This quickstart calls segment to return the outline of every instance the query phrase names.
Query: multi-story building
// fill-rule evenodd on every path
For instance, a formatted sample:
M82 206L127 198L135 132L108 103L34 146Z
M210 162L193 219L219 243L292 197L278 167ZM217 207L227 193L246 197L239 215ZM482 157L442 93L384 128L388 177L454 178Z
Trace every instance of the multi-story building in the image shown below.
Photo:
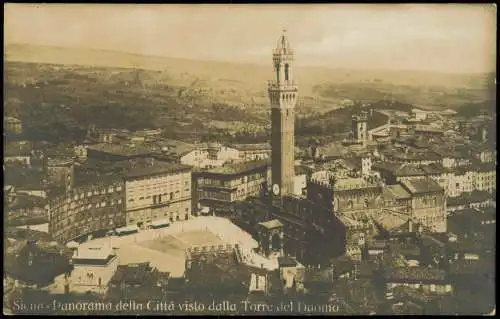
M337 179L333 185L334 196L333 205L334 212L338 214L345 214L358 217L362 215L371 216L378 212L381 204L381 199L380 197L382 189L381 185L375 182L371 182L362 178L348 178L344 179Z
M162 155L162 148L153 143L127 141L122 143L101 143L87 146L87 155L89 159L93 159L107 161L122 161L137 158L145 158Z
M385 279L387 291L391 291L395 288L399 286L413 287L421 290L426 293L445 295L451 294L453 290L452 284L445 271L441 269L435 269L419 266L414 267L397 267L385 270Z
M381 178L390 184L409 180L420 179L424 177L430 178L436 181L445 191L446 196L451 197L456 197L462 194L474 191L487 191L491 193L496 189L496 167L491 164L479 164L464 166L454 166L454 168L446 168L439 164L419 165L401 165L390 163L377 163L374 167L380 174Z
M228 213L233 203L244 200L248 197L255 196L260 196L263 192L267 192L270 175L270 168L269 161L265 160L226 165L205 171L193 173L193 181L194 185L193 198L193 205L210 207L214 213Z
M494 150L490 148L482 146L481 146L477 148L477 150L472 154L477 158L483 163L496 163L496 150Z
M94 292L103 293L108 289L107 285L115 273L119 264L118 257L111 247L86 247L88 248L77 247L72 258L73 270L68 278L66 278L70 291L81 292L93 291Z
M73 159L69 158L60 159L48 158L46 165L46 174L48 183L54 185L61 187L64 187L64 189L69 190L73 187L74 183L74 178L75 172Z
M6 221L18 223L22 224L24 220L25 221L47 221L46 199L42 197L19 193L20 194L10 194L11 202L5 206L4 211L4 216L6 216Z
M368 116L367 112L361 112L361 113L352 117L352 130L354 142L361 143L364 145L367 142L368 138L367 128Z
M84 160L87 159L87 146L85 145L78 145L74 147L74 151L76 158Z
M405 181L400 184L411 194L411 212L412 222L415 221L425 228L435 232L446 232L446 197L443 188L438 185L440 184L429 178L421 178L423 179Z
M6 132L16 134L21 134L23 131L22 121L16 118L12 117L6 117L4 120Z
M472 188L473 190L484 191L491 193L496 192L496 165L489 164L484 164L480 165L472 166L473 172L473 176Z
M104 180L87 185L74 188L69 191L50 199L48 204L49 226L49 232L53 238L61 242L66 242L102 231L109 230L126 225L124 204L125 200L125 186L122 179L105 181Z
M416 109L412 109L410 115L411 117L418 121L422 121L426 119L427 117L427 112L423 110L418 109L414 108Z
M164 296L169 281L170 273L166 272L162 272L151 266L149 262L135 264L119 265L115 273L108 284L108 295L113 299L117 298L122 299L131 299L145 301L144 299L149 300L154 296Z
M239 152L239 156L242 161L247 161L262 160L270 158L271 154L271 146L267 143L260 144L233 144L229 147L236 150Z
M205 147L201 147L197 149L191 151L183 155L180 159L180 163L182 164L200 168L209 168L222 166L226 163L240 161L240 154L238 150L225 146L221 145L218 143L209 143Z
M130 163L133 166L124 174L125 184L125 196L126 202L125 207L127 224L135 224L139 227L149 226L153 221L167 218L171 221L186 220L190 218L192 212L191 207L191 167L185 165L168 163L149 159L145 161L134 161Z

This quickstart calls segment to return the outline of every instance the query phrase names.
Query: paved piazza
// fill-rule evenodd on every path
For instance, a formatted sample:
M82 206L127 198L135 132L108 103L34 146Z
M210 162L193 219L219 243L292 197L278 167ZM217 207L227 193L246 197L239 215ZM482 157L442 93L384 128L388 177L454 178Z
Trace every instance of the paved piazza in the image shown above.
M189 220L175 222L168 227L162 229L142 230L135 234L120 237L116 236L94 239L81 244L82 247L93 247L109 245L117 250L120 264L136 263L149 261L155 267L162 271L169 271L173 277L183 276L185 268L185 252L187 248L195 246L226 244L239 244L243 254L248 256L248 263L258 257L260 265L264 261L250 251L259 245L250 235L243 231L226 219L210 216L202 217L195 217Z

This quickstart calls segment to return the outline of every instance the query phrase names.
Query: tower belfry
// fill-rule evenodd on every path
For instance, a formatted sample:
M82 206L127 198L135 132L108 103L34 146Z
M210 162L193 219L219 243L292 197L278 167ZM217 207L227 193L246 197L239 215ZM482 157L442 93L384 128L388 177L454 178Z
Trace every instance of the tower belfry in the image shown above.
M294 187L293 183L294 179L294 156L295 144L294 135L295 107L298 95L298 88L293 78L293 71L294 53L290 46L284 30L273 52L273 67L274 79L269 81L268 90L271 108L271 120L272 126L271 130L272 162L272 192L274 198L280 198L285 195L292 194Z

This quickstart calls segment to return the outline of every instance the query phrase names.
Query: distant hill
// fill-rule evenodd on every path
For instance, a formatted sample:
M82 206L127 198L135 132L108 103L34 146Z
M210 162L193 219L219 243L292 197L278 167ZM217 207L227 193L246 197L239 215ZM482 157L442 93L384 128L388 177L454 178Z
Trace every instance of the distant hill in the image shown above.
M267 81L272 78L271 60L269 66L237 63L206 61L148 56L119 52L77 48L69 48L23 44L7 44L4 48L4 57L6 61L49 63L69 65L81 65L101 67L131 68L133 67L152 70L166 70L176 78L190 74L207 81L207 86L233 88L240 92L266 98ZM419 87L434 88L434 90L456 88L471 90L483 90L486 78L492 78L486 74L468 75L438 73L419 71L354 70L333 69L317 67L300 66L300 53L298 53L297 62L294 73L300 87L301 96L316 96L328 98L349 98L353 95L366 95L373 101L382 99L387 92L399 92L394 86L406 86L404 93L412 88ZM411 101L417 105L419 101Z
M374 103L370 104L371 108L375 110L380 109L386 109L404 112L409 112L416 107L415 105L402 102L398 101L393 101L381 100Z
M469 118L481 115L487 115L492 116L496 114L496 101L491 100L483 102L475 103L468 103L457 108L457 115L462 117Z

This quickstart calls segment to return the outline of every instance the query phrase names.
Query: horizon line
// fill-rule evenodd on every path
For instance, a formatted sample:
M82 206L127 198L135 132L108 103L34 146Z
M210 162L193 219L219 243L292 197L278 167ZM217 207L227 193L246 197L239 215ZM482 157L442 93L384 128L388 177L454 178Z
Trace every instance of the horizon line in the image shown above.
M99 52L104 52L126 54L141 57L147 57L161 59L176 59L188 61L234 64L260 66L266 66L266 63L262 63L247 61L235 61L211 59L198 59L173 56L169 56L150 54L144 54L127 51L124 51L116 49L110 49L87 47L44 44L37 44L21 42L9 42L11 43L4 42L4 48L10 45L21 45L41 47L46 47L64 49L72 49L87 50ZM468 72L460 72L440 71L428 69L384 69L362 68L351 68L331 67L322 65L308 64L301 65L297 65L298 68L320 68L330 70L360 71L371 72L375 71L394 72L433 73L447 75L475 75L496 74L496 70Z

